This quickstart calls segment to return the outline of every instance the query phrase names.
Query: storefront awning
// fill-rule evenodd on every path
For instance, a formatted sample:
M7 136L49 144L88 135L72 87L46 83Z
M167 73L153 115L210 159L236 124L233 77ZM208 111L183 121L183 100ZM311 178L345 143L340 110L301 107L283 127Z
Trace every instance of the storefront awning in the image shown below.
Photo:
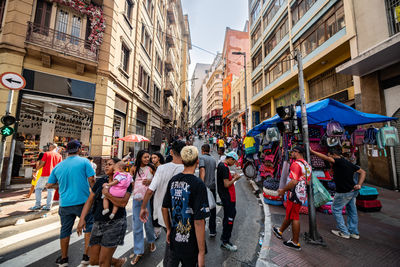
M359 76L363 76L385 68L394 64L400 62L400 32L373 47L351 60L337 67L336 70L337 73L353 75Z
M392 120L397 120L397 118L384 116L378 114L364 113L342 103L332 99L324 99L326 100L317 101L306 105L308 124L326 126L331 120L338 121L343 126L352 126L384 122ZM276 115L262 122L249 131L248 136L256 136L270 127L276 126L277 123L283 120L276 114ZM301 119L301 113L300 106L296 106L297 117Z

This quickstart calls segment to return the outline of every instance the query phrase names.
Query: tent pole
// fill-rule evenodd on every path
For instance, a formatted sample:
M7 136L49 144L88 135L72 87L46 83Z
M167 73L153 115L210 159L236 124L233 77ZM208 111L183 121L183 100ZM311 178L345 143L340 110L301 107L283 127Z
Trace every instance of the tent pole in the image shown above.
M303 71L302 56L300 51L297 48L295 51L295 58L298 64L298 76L299 90L301 101L301 116L303 132L302 133L303 137L303 141L306 152L306 159L309 164L310 162L310 149L309 145L308 124L305 95ZM326 246L322 238L319 234L317 230L316 217L316 210L314 204L312 178L307 190L308 194L308 199L309 221L309 232L305 234L305 238L306 242L311 244L318 245Z

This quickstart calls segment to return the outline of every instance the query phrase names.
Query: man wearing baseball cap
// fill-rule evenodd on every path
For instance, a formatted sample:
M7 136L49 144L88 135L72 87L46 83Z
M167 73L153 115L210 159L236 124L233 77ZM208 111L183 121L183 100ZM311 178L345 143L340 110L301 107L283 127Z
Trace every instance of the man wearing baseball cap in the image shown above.
M88 159L79 156L81 149L81 143L77 140L72 140L67 145L67 149L68 157L54 168L50 175L47 186L50 188L55 187L58 183L60 198L59 213L61 222L60 237L61 255L57 258L56 263L60 266L68 266L68 248L74 222L77 216L80 217L83 207L90 194L89 186L93 186L95 173ZM89 213L86 217L85 242L85 248L81 264L89 264L88 247L93 221L93 216Z
M217 185L218 193L220 197L223 204L224 211L223 226L223 232L221 236L221 240L222 242L221 247L229 251L237 252L237 246L232 244L230 241L234 221L236 214L236 210L235 206L236 200L236 196L234 182L240 179L241 176L239 174L231 175L229 167L234 165L238 159L238 155L232 151L225 154L226 156L225 160L219 163L217 169Z
M292 223L292 239L282 242L287 247L296 250L301 250L299 239L300 228L299 213L303 201L305 201L306 195L306 184L310 181L312 168L304 159L305 149L301 146L295 146L291 151L291 158L296 160L291 164L289 178L290 180L283 189L278 189L278 194L282 196L288 190L287 199L286 216L281 226L274 226L272 230L277 238L282 239L282 234Z

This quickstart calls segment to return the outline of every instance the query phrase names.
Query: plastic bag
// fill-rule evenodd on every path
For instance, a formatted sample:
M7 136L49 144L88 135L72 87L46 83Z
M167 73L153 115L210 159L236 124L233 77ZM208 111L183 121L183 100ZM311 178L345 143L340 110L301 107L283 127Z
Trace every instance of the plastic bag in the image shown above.
M210 210L216 208L216 203L213 195L210 189L208 187L207 189L207 193L209 206Z
M330 201L332 201L332 198L329 193L321 183L318 179L316 175L313 172L312 174L313 191L314 199L314 206L317 207L321 206Z

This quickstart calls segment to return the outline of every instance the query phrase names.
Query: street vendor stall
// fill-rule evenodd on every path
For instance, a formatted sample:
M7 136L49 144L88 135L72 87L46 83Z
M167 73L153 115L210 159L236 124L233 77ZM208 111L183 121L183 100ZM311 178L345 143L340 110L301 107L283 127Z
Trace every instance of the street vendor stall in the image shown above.
M371 124L396 120L396 118L375 114L364 113L332 99L326 99L306 105L310 146L314 150L326 154L329 148L335 147L341 149L342 155L355 164L359 164L359 151L363 148L366 154L374 156L386 156L386 147L398 145L399 141L397 130L393 127L385 126L379 129L374 128ZM298 131L301 127L296 128L294 124L286 128L278 127L283 120L278 114L271 118L262 122L249 131L247 136L261 139L261 146L257 152L260 157L260 163L257 167L259 180L263 181L265 202L274 205L282 205L285 201L279 197L276 190L286 184L290 162L288 151L297 144L302 144L302 134ZM314 174L332 196L336 188L332 177L332 172L330 164L311 154L310 161ZM294 120L301 117L301 111L299 106L295 108L297 115ZM329 204L319 209L324 212L329 213ZM302 210L307 214L307 203ZM376 195L372 201L378 205ZM363 128L359 125L369 125L369 128ZM376 206L373 210L380 210ZM300 119L297 124L300 125Z

